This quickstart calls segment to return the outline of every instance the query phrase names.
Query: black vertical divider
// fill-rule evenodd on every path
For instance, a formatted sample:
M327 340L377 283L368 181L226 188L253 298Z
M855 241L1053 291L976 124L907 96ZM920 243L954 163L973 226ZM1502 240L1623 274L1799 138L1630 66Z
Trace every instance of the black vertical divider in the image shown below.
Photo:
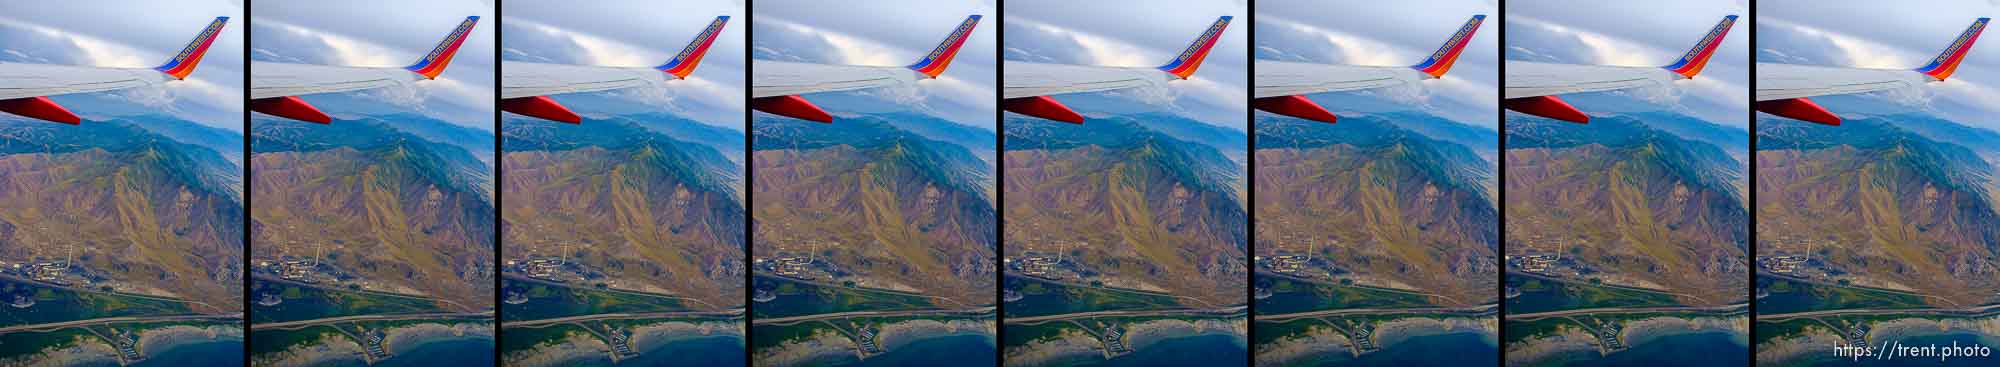
M994 124L996 145L995 149L994 198L993 207L996 223L993 247L994 251L995 281L994 285L995 309L994 314L995 366L1003 366L1005 349L1004 326L1005 302L1004 298L1005 286L1004 242L1006 229L1006 221L1004 209L1005 197L1005 166L1006 156L1004 120L1005 116L1005 95L996 93L995 117ZM996 1L992 28L995 34L996 47L1004 48L1004 1ZM995 60L996 86L1004 90L1005 78L1005 60ZM996 52L996 59L1002 58Z
M744 307L742 336L744 340L744 359L745 367L753 364L751 313L755 288L751 264L754 260L751 249L754 242L754 177L754 127L752 121L754 110L748 107L754 90L746 85L744 89L744 100L746 104L744 111L744 183L743 187L744 207L744 241L742 245L743 253L744 278L743 303ZM743 20L741 27L744 31L744 51L745 61L744 76L745 84L751 84L754 66L752 48L750 44L754 31L753 3L745 0L743 14L736 16Z
M248 57L251 53L250 39L251 3L246 1L243 5L243 9L238 26L244 35L242 46L246 61L243 70L243 96L246 103L242 111L243 146L241 159L243 171L242 194L242 243L244 247L241 253L241 266L238 271L243 286L241 297L243 314L242 327L245 351L242 356L243 366L250 366L250 352L251 333L250 324L252 310L250 265L252 232L251 205L253 187L252 170L251 127L250 123L251 111L248 107L251 95L250 83L252 63L248 62Z
M1245 279L1246 315L1245 313L1246 367L1255 365L1256 348L1255 340L1255 265L1254 260L1257 216L1255 211L1256 201L1256 140L1255 119L1256 109L1246 107L1246 167L1247 183L1245 187L1246 195L1245 261L1248 265ZM1255 2L1251 1L1247 6L1243 28L1246 35L1247 72L1251 75L1247 82L1252 93L1247 102L1254 105L1256 77L1255 34Z
M1506 240L1507 225L1506 204L1506 131L1504 126L1506 118L1505 102L1506 64L1505 58L1506 36L1505 30L1506 2L1500 1L1494 18L1499 20L1494 28L1498 44L1496 48L1500 78L1499 86L1502 91L1498 97L1500 103L1496 107L1495 126L1499 142L1496 158L1496 199L1498 244L1496 258L1497 295L1496 312L1496 338L1501 341L1499 348L1499 357L1494 362L1496 366L1503 366L1506 353L1505 321L1506 311Z
M495 107L493 111L494 150L493 183L493 205L495 212L493 218L493 242L494 249L491 269L493 281L493 318L492 322L494 342L493 351L495 364L499 365L502 357L500 347L503 336L501 325L502 313L500 305L504 290L501 276L504 246L503 212L504 188L504 153L500 104L500 86L496 83L494 94ZM494 31L494 81L502 81L501 52L501 28L502 9L501 2L495 1L493 5L493 19L490 25Z

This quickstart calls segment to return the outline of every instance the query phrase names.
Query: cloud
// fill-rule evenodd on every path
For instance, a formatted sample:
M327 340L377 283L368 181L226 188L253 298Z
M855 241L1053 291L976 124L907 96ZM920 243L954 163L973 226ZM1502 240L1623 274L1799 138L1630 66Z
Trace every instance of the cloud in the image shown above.
M1506 21L1538 28L1547 32L1571 38L1583 46L1592 59L1583 61L1591 64L1625 66L1659 66L1661 60L1668 59L1677 54L1658 48L1617 37L1586 30L1573 28L1521 15L1510 14Z
M1794 32L1803 37L1814 38L1824 42L1838 53L1834 55L1841 60L1820 60L1843 66L1865 68L1911 68L1910 60L1918 60L1926 56L1869 40L1792 22L1769 16L1761 16L1757 19L1759 28L1766 27L1773 29Z
M1268 21L1270 25L1287 28L1292 31L1312 35L1322 39L1328 44L1333 46L1336 52L1331 61L1344 64L1357 65L1392 66L1410 65L1410 55L1428 55L1413 50L1392 45L1369 38L1323 28L1269 15L1261 15L1257 21L1261 24Z

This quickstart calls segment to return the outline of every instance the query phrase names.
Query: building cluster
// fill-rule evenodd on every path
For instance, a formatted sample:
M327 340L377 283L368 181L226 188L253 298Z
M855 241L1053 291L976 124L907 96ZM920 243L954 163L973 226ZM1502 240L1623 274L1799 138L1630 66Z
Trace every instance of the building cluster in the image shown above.
M143 360L143 356L139 352L137 348L137 342L132 336L132 332L113 329L110 334L111 334L110 340L120 354L124 364L132 364Z
M640 354L633 350L631 346L631 331L625 328L614 326L608 326L607 328L613 352L622 357L627 357L636 356Z
M1044 244L1032 244L1027 246L1028 250L1024 251L1020 256L1003 259L1003 265L1007 270L1027 276L1049 280L1060 281L1070 277L1066 275L1078 273L1067 266L1073 265L1074 261L1066 261L1065 256L1069 249L1087 245L1087 243L1064 240L1057 240Z

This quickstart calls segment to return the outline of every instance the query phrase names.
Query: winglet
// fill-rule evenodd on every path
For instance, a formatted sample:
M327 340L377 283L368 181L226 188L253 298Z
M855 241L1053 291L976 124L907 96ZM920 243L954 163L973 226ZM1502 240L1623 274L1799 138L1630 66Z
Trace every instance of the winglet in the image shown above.
M1433 79L1442 77L1456 61L1484 19L1485 15L1473 15L1460 29L1429 57L1422 62L1409 67L1429 75Z
M1955 72L1956 68L1969 51L1979 35L1990 19L1982 17L1975 20L1959 37L1928 64L1914 70L1929 76L1937 81L1943 81Z
M177 80L182 80L193 71L226 24L229 17L218 17L170 60L153 69L173 77Z
M977 24L982 15L971 15L935 48L922 59L915 63L908 66L908 68L928 76L934 79L946 69Z
M1679 75L1683 78L1692 79L1701 71L1720 44L1727 32L1732 27L1737 15L1728 15L1721 21L1675 63L1662 67Z
M1219 40L1222 33L1232 18L1231 16L1222 16L1206 31L1193 41L1189 47L1170 62L1157 68L1184 80L1190 77L1200 65L1211 49Z
M423 58L404 69L420 74L433 81L446 68L453 57L468 37L470 32L478 20L479 16L469 16L453 31L446 37L430 52Z
M728 20L729 16L718 16L711 24L694 38L682 51L666 63L656 67L657 70L673 75L678 79L685 79L698 65L720 33Z

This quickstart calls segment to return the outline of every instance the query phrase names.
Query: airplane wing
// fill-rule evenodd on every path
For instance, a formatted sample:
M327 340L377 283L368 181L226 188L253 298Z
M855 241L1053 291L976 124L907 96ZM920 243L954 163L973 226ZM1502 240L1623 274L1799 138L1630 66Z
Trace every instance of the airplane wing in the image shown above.
M1769 63L1756 63L1755 110L1778 116L1836 126L1842 122L1840 118L1811 101L1806 97L1861 93L1911 87L1944 80L1953 74L1991 18L1979 18L1927 65L1911 70L1843 68Z
M762 60L752 60L752 109L778 115L825 123L832 123L832 116L803 98L799 94L856 90L895 85L911 85L923 79L934 79L946 69L979 21L981 15L971 15L924 58L910 65L901 67L881 66L830 65Z
M0 111L21 116L68 124L80 124L81 118L46 97L56 95L107 91L161 84L183 79L192 73L227 22L228 17L217 17L188 44L169 61L155 68L109 68L40 64L0 63Z
M1051 64L1009 61L1003 63L1003 110L1040 118L1079 124L1084 122L1083 116L1054 100L1048 95L1105 91L1154 85L1163 86L1174 80L1184 80L1190 77L1205 59L1232 18L1223 15L1169 63L1156 67L1111 67Z
M1303 96L1308 94L1360 90L1414 84L1422 80L1442 78L1462 52L1484 19L1484 15L1474 15L1437 50L1422 62L1406 67L1337 65L1261 60L1255 62L1255 83L1253 108L1283 115L1331 123L1335 122L1338 117Z
M1703 68L1737 18L1729 14L1677 61L1662 67L1636 67L1556 64L1514 61L1505 62L1504 69L1503 108L1532 115L1586 124L1590 120L1586 114L1556 97L1561 94L1608 91L1653 86L1667 86L1678 80L1694 78Z
M693 72L714 42L729 18L728 16L719 16L674 57L664 64L653 67L612 67L504 61L501 66L501 109L508 112L567 123L581 123L580 116L546 96L556 94L589 92L627 88L684 79Z
M404 67L360 67L317 65L268 62L251 62L251 110L266 114L304 121L325 124L331 122L331 118L296 96L311 94L344 92L377 88L425 80L434 80L448 65L479 19L476 15L467 18L426 55L415 63Z

